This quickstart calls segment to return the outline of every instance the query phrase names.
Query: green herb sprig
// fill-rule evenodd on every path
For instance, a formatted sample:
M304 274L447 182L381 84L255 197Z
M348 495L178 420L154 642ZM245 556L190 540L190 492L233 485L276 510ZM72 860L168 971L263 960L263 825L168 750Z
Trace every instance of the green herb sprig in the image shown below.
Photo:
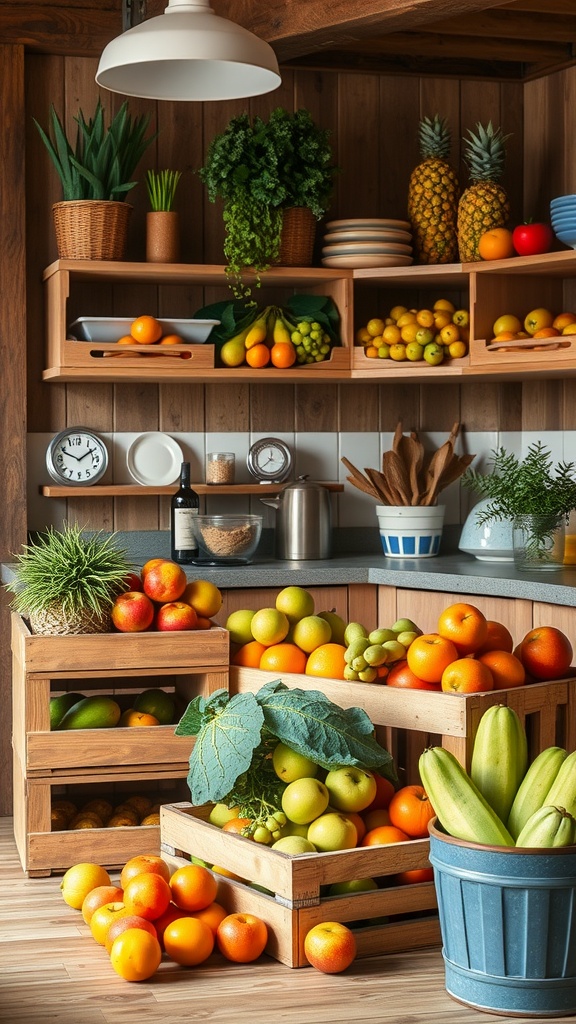
M574 462L560 462L555 466L550 452L540 441L529 446L527 455L522 461L502 447L492 452L491 473L484 475L473 469L468 469L462 478L463 484L492 500L477 515L478 524L482 525L492 520L513 519L523 515L539 515L557 522L568 518L569 514L576 506L576 468Z
M175 199L176 190L181 177L181 172L167 169L158 172L149 169L146 174L146 178L147 192L152 211L159 212L168 212L172 211Z

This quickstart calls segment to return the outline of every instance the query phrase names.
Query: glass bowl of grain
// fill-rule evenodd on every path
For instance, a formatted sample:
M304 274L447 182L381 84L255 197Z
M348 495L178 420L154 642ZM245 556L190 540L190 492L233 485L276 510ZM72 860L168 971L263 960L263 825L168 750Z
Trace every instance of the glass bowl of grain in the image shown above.
M263 516L254 514L224 514L220 515L198 514L194 517L194 529L199 549L200 561L216 564L245 564L251 561L257 549L262 530Z

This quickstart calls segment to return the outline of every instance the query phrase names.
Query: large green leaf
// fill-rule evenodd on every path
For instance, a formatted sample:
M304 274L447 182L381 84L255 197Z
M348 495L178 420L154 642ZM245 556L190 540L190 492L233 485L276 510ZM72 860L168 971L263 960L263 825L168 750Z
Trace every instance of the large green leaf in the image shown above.
M231 698L222 710L203 725L198 733L190 758L188 781L192 803L196 805L222 800L233 788L238 777L250 768L255 748L260 744L264 715L253 693L241 693Z

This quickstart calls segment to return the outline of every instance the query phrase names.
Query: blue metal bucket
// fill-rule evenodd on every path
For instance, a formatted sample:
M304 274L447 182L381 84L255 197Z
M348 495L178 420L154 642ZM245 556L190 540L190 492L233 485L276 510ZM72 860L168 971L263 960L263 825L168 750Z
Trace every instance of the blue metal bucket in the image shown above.
M430 860L433 865L442 939L446 990L455 999L481 1010L531 1017L550 1017L576 1014L576 847L540 850L487 846L465 842L446 835L434 822L430 827Z

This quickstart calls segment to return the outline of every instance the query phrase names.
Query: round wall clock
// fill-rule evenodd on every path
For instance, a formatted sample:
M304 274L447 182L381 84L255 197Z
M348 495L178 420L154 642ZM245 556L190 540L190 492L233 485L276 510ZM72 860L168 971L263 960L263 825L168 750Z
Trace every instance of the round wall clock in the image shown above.
M106 471L109 459L107 447L98 434L88 428L75 426L61 431L52 438L46 452L46 465L51 478L59 484L84 486L93 484L100 480Z
M291 450L285 442L277 438L271 437L264 437L254 442L250 448L247 459L248 469L253 476L262 483L272 482L277 483L285 481L292 470L293 458Z

